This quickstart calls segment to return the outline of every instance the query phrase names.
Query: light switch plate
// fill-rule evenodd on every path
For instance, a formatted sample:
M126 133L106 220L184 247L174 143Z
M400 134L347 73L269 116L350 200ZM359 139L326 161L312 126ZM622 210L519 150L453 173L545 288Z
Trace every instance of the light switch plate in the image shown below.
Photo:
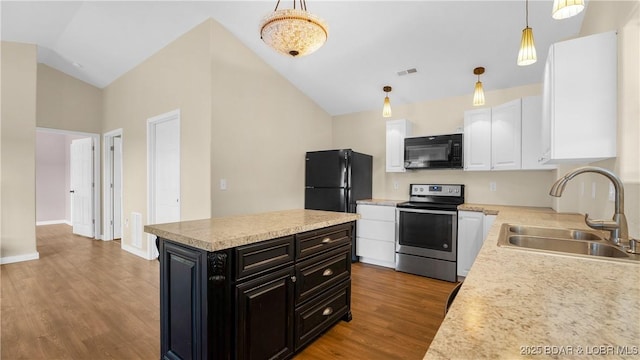
M227 190L227 180L225 179L220 179L219 184L220 190Z

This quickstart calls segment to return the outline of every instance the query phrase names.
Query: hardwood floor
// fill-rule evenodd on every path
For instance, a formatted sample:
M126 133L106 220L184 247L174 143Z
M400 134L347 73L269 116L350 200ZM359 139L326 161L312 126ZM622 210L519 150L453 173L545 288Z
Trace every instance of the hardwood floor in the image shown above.
M147 261L121 250L119 242L103 242L72 235L69 225L49 225L37 227L37 247L40 254L40 260L4 265L0 267L1 281L0 304L0 359L159 359L159 270L157 261ZM339 323L299 354L295 359L422 359L442 319L445 300L455 284L397 272L388 269L357 263L352 267L352 321Z

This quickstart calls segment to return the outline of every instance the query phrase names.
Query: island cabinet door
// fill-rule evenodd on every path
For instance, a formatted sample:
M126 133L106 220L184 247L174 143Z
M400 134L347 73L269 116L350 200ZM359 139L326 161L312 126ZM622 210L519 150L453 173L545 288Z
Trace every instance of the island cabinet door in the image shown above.
M198 339L207 338L206 316L207 311L206 306L207 252L200 250L175 244L161 239L160 244L160 249L161 335L161 359L202 359L207 352L206 345Z
M293 320L294 298L294 269L292 265L285 269L236 285L237 305L237 358L257 360L262 359L281 359L290 358L294 351L294 331Z

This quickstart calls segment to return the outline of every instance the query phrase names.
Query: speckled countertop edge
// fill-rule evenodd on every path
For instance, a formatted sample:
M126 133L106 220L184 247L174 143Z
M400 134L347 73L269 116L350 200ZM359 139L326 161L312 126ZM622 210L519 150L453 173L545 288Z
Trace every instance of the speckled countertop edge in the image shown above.
M550 209L483 205L468 205L458 209L473 211L497 211L498 215L460 291L423 359L489 359L540 358L578 358L589 355L601 358L640 357L640 264L617 262L606 259L591 259L499 247L497 243L501 225L505 223L583 229L588 229L581 214L559 214Z
M146 225L144 231L166 239L208 251L216 251L313 230L354 221L360 217L356 214L313 210L294 209L257 214L243 215L180 222L164 224Z
M370 205L387 206L394 207L399 203L407 201L408 200L402 200L382 199L367 199L363 200L359 200L355 202L359 205Z

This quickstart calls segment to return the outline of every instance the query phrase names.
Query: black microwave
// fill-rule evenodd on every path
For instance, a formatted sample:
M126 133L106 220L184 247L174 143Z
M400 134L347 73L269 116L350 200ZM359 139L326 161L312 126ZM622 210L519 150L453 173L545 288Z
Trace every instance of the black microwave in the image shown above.
M404 149L404 165L405 169L459 169L463 168L463 134L449 134L443 135L405 138Z

